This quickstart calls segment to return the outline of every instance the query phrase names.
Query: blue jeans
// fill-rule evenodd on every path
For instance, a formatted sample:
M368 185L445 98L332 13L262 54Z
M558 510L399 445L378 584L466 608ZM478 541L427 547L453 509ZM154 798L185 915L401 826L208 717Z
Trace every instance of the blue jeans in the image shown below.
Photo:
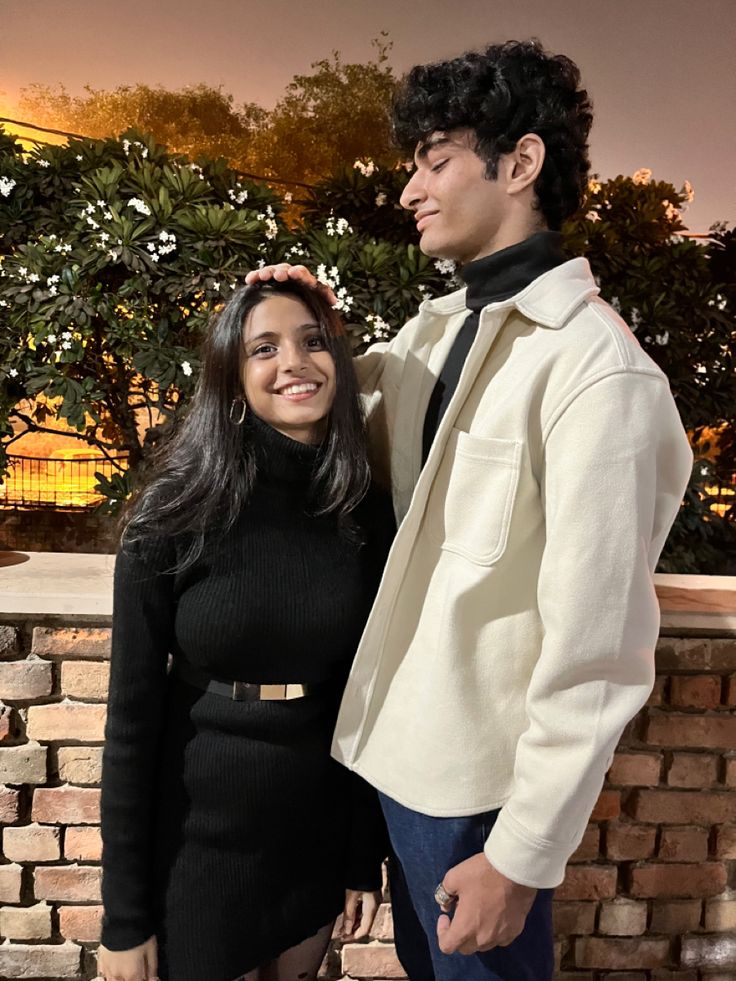
M522 932L510 945L471 955L441 953L437 942L436 929L440 910L434 898L434 891L448 869L481 851L499 812L495 810L470 817L438 818L416 813L380 793L381 802L388 826L393 852L389 862L389 875L397 954L411 981L553 981L552 889L539 890Z

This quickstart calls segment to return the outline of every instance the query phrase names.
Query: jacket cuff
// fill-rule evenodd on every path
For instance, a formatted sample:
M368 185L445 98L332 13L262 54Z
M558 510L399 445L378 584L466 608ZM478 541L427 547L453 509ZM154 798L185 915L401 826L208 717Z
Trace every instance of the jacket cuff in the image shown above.
M564 880L566 863L576 847L576 842L552 842L531 833L518 822L504 806L501 811L484 846L484 852L489 862L502 874L514 882L534 888L555 888Z
M101 938L100 942L110 951L127 951L144 943L156 933L149 919L143 917L127 920L112 920L105 914L102 919Z

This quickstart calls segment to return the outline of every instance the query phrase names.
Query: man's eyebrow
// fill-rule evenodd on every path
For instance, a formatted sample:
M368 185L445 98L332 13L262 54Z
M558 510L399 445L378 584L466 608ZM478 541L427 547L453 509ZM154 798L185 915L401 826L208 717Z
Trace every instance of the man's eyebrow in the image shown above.
M424 159L430 151L437 147L451 144L453 142L448 136L437 134L430 137L422 142L417 149L415 156L418 159Z

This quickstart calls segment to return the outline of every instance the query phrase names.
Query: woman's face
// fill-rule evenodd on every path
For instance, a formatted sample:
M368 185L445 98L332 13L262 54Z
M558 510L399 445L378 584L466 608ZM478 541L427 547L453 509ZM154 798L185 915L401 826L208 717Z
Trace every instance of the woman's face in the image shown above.
M304 443L319 443L324 437L335 394L336 376L334 360L327 350L316 318L300 300L290 296L277 294L262 300L249 312L244 325L244 356L242 376L247 404L255 414L284 435Z

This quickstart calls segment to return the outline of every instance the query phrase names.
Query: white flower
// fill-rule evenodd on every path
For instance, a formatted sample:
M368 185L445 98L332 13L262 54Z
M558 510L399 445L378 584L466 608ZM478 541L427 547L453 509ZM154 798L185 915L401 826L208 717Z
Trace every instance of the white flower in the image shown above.
M669 340L669 335L668 331L664 331L664 333L655 335L655 341L658 345L663 346L667 345Z
M110 238L109 234L105 232L102 232L99 237L100 243L104 246Z
M104 211L107 207L107 202L103 200L99 199L98 199L96 203L99 209Z
M48 292L49 296L54 296L58 295L58 288L54 285L53 285L49 287Z
M708 467L706 466L701 466L700 469L700 473L703 477L704 476L708 475L709 471Z
M21 265L18 269L18 274L21 276L25 277L28 275L28 271L27 267Z
M585 214L585 218L590 221L595 222L600 221L601 217L599 213L595 210L591 210Z
M246 201L248 197L248 190L241 190L236 193L236 191L232 189L228 190L228 195L231 201L235 201L238 205L242 205ZM238 184L238 189L242 186Z
M141 198L133 198L129 199L127 203L129 207L133 207L135 211L146 216L151 216L151 210Z
M283 199L286 204L290 204L293 200L293 196L292 192L286 192Z
M10 377L17 377L18 373L18 372L15 368L11 368L8 373Z
M221 286L220 282L213 282L212 287L213 290L218 291L220 290Z
M56 343L57 338L55 334L54 335L53 333L48 335L46 339L47 343L52 344Z
M112 212L108 211L107 210L104 214L105 219L109 221L113 220L113 216Z
M258 260L257 267L259 268L263 268L266 264L265 259L262 258Z
M64 350L69 350L72 346L71 342L69 341L63 341L60 347Z
M650 168L640 168L632 175L632 179L635 184L643 185L647 185L651 182L652 172Z
M694 190L691 184L688 180L685 180L682 188L681 193L684 199L687 203L691 203L694 200L695 194Z
M723 311L727 305L727 298L717 293L716 298L708 301L708 305L712 307L716 306L719 311ZM19 268L19 273L23 273L23 270Z
M158 254L154 253L154 254L149 255L150 260L153 262L158 262L160 257Z
M448 259L437 259L434 264L440 274L447 275L454 274L456 267L455 261Z
M47 283L48 285L52 285L52 284L60 282L60 278L59 275L53 275L49 277L48 276Z
M45 159L39 159L38 162L39 166L43 168L47 168L51 166L50 161L49 161Z
M126 139L124 139L122 143L123 149L125 154L128 155L130 151L130 146L131 146L130 142Z
M332 216L327 219L325 226L326 233L330 236L336 235L341 236L347 232L352 233L353 230L345 218L340 218L336 219Z
M378 208L384 206L387 202L387 194L384 192L379 192L376 196L375 200L375 204Z
M14 179L2 176L4 177L0 177L0 194L4 197L8 197L13 189L16 185L16 181Z
M28 276L28 282L31 283L35 283L39 282L40 278L39 274L33 273Z
M187 376L191 376L192 370L190 363L187 361L183 361L181 365L182 372Z
M676 206L674 205L666 199L662 202L665 207L665 217L671 221L675 219L679 216L679 212Z
M370 177L377 169L375 164L369 157L365 163L359 159L354 162L353 168L358 170L365 177Z
M618 313L621 314L621 304L619 299L617 296L611 298L610 303L611 307Z
M61 336L63 340L70 340L72 337L72 333L69 331L66 331L62 332Z
M265 234L267 239L272 239L276 237L278 232L278 226L276 221L272 218L267 218L265 222L266 226L266 230Z
M100 227L98 222L97 222L89 216L87 216L86 219L87 224L92 228L96 230Z
M633 330L637 329L641 322L641 316L639 311L636 307L632 307L630 314L630 324Z
M79 162L81 162L83 161L83 157L81 154L77 154L76 156L76 160Z

